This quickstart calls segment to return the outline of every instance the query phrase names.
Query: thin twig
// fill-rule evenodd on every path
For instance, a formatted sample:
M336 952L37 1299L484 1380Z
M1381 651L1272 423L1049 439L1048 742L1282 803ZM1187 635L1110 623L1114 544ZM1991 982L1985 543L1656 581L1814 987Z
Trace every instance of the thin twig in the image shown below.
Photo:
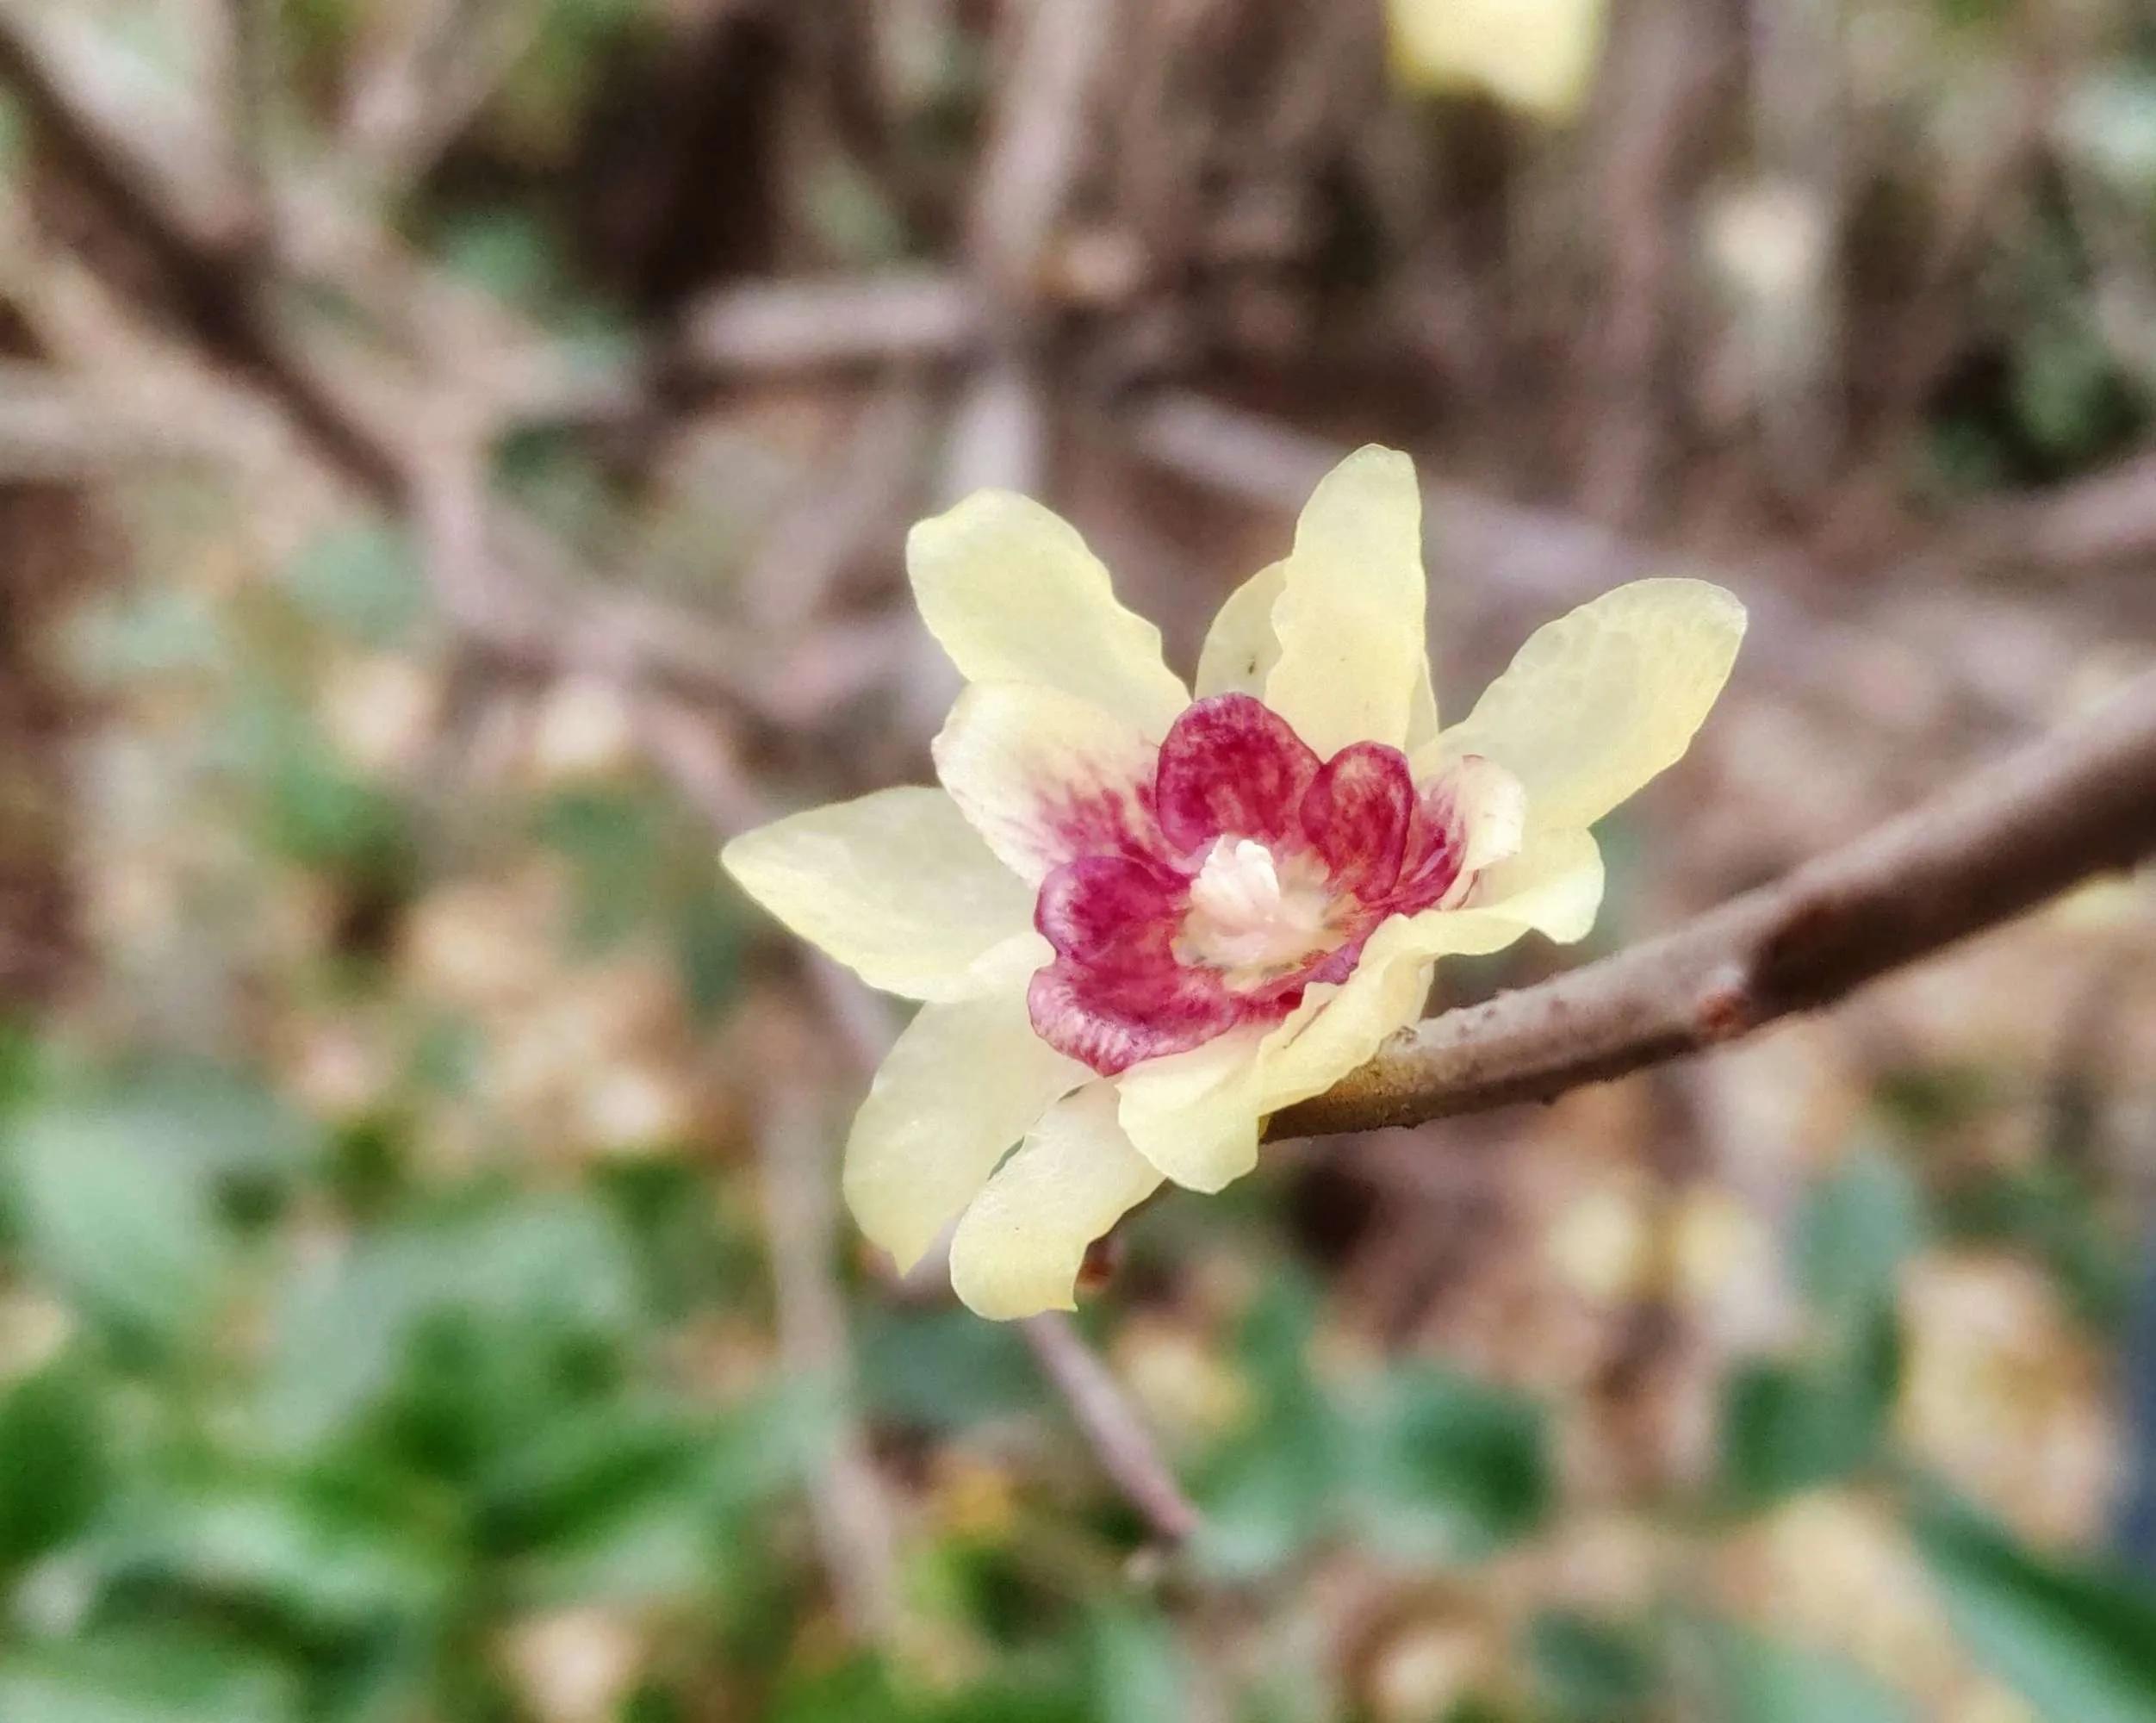
M856 278L782 280L732 288L703 301L689 314L683 330L680 358L693 370L723 378L912 360L948 359L962 355L977 339L985 318L981 296L962 280L941 272L917 271Z
M258 429L243 410L218 413L191 399L180 412L174 391L143 383L126 393L111 387L86 387L46 367L0 360L0 482L45 482L71 480L140 467L233 459Z
M139 149L98 121L48 59L12 0L0 0L0 84L13 86L84 185L148 250L182 296L196 345L243 374L307 434L314 455L380 501L413 519L430 548L428 566L448 621L497 662L605 674L628 689L645 744L680 791L723 834L767 815L734 769L722 725L693 694L735 708L755 704L726 643L651 606L605 603L576 590L562 556L531 523L494 508L485 493L474 433L446 404L400 416L395 426L357 414L338 383L270 312L274 288L266 260L252 252L237 275L222 228L191 216ZM1059 1347L1058 1389L1087 1396L1073 1414L1090 1437L1115 1444L1102 1463L1119 1484L1140 1477L1153 1496L1137 1504L1154 1521L1166 1469L1111 1378L1072 1331ZM808 973L838 1027L868 1063L881 1056L895 1029L890 1018L850 976L819 959ZM856 1502L846 1510L858 1533L868 1512ZM864 1484L858 1472L842 1488L858 1497ZM725 662L710 665L703 655L724 647Z
M1164 1461L1156 1445L1103 1363L1090 1347L1068 1317L1053 1313L1028 1319L1019 1326L1043 1372L1058 1389L1104 1469L1160 1539L1173 1545L1185 1540L1201 1527L1201 1517Z
M901 1621L892 1511L870 1456L866 1432L854 1414L847 1309L832 1265L837 1247L830 1134L814 1093L801 1083L774 1080L768 1085L757 1136L774 1283L779 1348L790 1378L828 1382L836 1399L837 1425L825 1447L809 1506L842 1614L858 1639L889 1644ZM769 1069L804 1068L798 1048L774 1048ZM767 1013L767 1033L782 1034L774 1020L784 1013Z
M271 258L249 237L267 230L258 211L189 196L153 152L117 130L24 17L18 0L0 0L0 84L16 90L68 170L155 263L200 354L238 375L294 425L326 465L379 505L431 523L446 484L439 470L446 449L478 433L457 423L470 415L457 401L420 391L381 403L321 358L278 310L288 295ZM784 688L718 630L668 607L603 590L549 534L472 485L459 556L431 565L445 609L468 648L502 669L549 675L592 669L705 698L780 725ZM516 577L477 582L444 578L475 571L497 557Z
M410 480L394 445L295 345L276 314L256 239L262 229L252 211L239 207L203 215L167 184L153 163L110 132L65 84L17 4L0 7L0 80L13 90L63 163L140 245L156 264L195 339L207 353L260 385L330 461L379 501L396 505L406 499Z
M1438 1017L1401 1036L1330 1092L1276 1115L1268 1133L1277 1139L1414 1123L1526 1101L1546 1101L1580 1085L1625 1074L1747 1035L1786 1015L1834 1004L1867 982L2005 921L2087 878L2131 867L2156 853L2156 673L2139 678L2080 725L2035 744L1865 837L1665 936L1540 985Z

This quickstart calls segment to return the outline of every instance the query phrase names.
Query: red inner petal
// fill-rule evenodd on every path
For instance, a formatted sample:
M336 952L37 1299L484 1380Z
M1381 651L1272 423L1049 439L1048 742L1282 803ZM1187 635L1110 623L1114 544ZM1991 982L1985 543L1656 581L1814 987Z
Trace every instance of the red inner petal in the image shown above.
M1109 1076L1142 1060L1195 1048L1244 1019L1249 1006L1228 991L1219 972L1178 962L1172 946L1188 899L1188 880L1160 867L1121 856L1093 856L1059 868L1043 883L1035 924L1057 952L1056 961L1035 976L1028 996L1035 1031L1059 1050Z
M1398 881L1416 807L1415 791L1407 762L1400 750L1377 743L1360 743L1342 750L1320 770L1305 794L1301 809L1301 826L1312 848L1324 860L1335 886L1366 904L1377 902L1391 892Z
M1175 723L1163 743L1156 782L1159 822L1171 848L1194 859L1223 835L1253 838L1274 846L1300 841L1302 801L1320 769L1319 759L1284 720L1249 694L1231 694L1211 697L1190 706Z
M1464 847L1463 813L1449 782L1417 788L1404 755L1380 743L1355 743L1322 764L1282 718L1247 694L1226 694L1194 704L1174 725L1162 747L1154 781L1133 798L1077 798L1056 812L1053 827L1072 856L1044 880L1035 920L1057 955L1032 979L1028 1000L1035 1030L1054 1048L1104 1075L1201 1045L1240 1023L1277 1022L1297 1005L1309 985L1342 981L1353 971L1370 933L1391 915L1414 913L1438 904L1456 881ZM1231 988L1223 970L1178 956L1194 879L1222 837L1263 843L1282 865L1320 861L1333 893L1327 924L1343 942L1291 972Z
M1398 880L1389 899L1389 907L1397 913L1412 913L1433 906L1442 899L1457 880L1465 848L1464 813L1448 779L1425 785L1418 793Z

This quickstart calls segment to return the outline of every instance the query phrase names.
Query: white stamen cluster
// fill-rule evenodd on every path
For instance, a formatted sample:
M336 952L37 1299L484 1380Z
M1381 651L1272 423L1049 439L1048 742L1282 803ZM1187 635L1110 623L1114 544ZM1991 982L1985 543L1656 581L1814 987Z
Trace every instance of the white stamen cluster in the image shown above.
M1335 903L1320 868L1310 858L1292 855L1283 868L1266 845L1251 839L1223 837L1215 841L1190 889L1190 907L1176 948L1180 960L1221 970L1233 987L1253 986L1295 969L1341 943L1343 936L1328 924Z

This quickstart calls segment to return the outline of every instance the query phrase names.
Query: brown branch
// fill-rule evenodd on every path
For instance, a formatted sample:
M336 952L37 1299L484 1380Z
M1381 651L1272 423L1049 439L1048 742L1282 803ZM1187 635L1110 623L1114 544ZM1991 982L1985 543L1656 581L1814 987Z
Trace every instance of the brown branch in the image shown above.
M2089 718L2035 744L1872 833L1665 936L1540 985L1435 1017L1404 1033L1329 1093L1275 1115L1267 1134L1275 1139L1415 1123L1525 1101L1547 1101L1576 1086L1636 1072L1746 1035L1784 1016L1832 1004L1873 980L2004 922L2090 877L2130 867L2156 854L2156 673L2138 678Z

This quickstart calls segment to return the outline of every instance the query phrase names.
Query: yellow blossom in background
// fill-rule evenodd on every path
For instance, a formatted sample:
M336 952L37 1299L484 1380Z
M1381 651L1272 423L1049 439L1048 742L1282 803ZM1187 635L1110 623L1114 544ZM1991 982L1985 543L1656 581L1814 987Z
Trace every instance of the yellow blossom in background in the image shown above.
M1480 92L1547 121L1560 121L1576 115L1592 84L1600 57L1606 26L1606 0L1389 0L1388 12L1392 59L1397 79L1408 89L1434 93Z
M1352 455L1321 482L1302 517L1290 553L1231 595L1205 641L1193 690L1162 663L1159 631L1117 603L1107 572L1068 525L1024 497L985 492L914 531L908 566L923 619L968 682L933 750L942 788L893 788L781 820L730 843L724 861L751 897L878 987L925 1002L876 1077L847 1148L844 1191L862 1230L910 1269L954 1220L952 1283L974 1310L1002 1318L1069 1306L1086 1247L1165 1181L1213 1192L1253 1169L1266 1117L1331 1087L1420 1013L1438 956L1497 951L1530 931L1575 942L1591 928L1604 885L1592 824L1682 755L1729 675L1744 613L1730 594L1697 580L1646 580L1608 594L1538 632L1462 724L1441 728L1426 659L1420 489L1407 457L1374 447Z

